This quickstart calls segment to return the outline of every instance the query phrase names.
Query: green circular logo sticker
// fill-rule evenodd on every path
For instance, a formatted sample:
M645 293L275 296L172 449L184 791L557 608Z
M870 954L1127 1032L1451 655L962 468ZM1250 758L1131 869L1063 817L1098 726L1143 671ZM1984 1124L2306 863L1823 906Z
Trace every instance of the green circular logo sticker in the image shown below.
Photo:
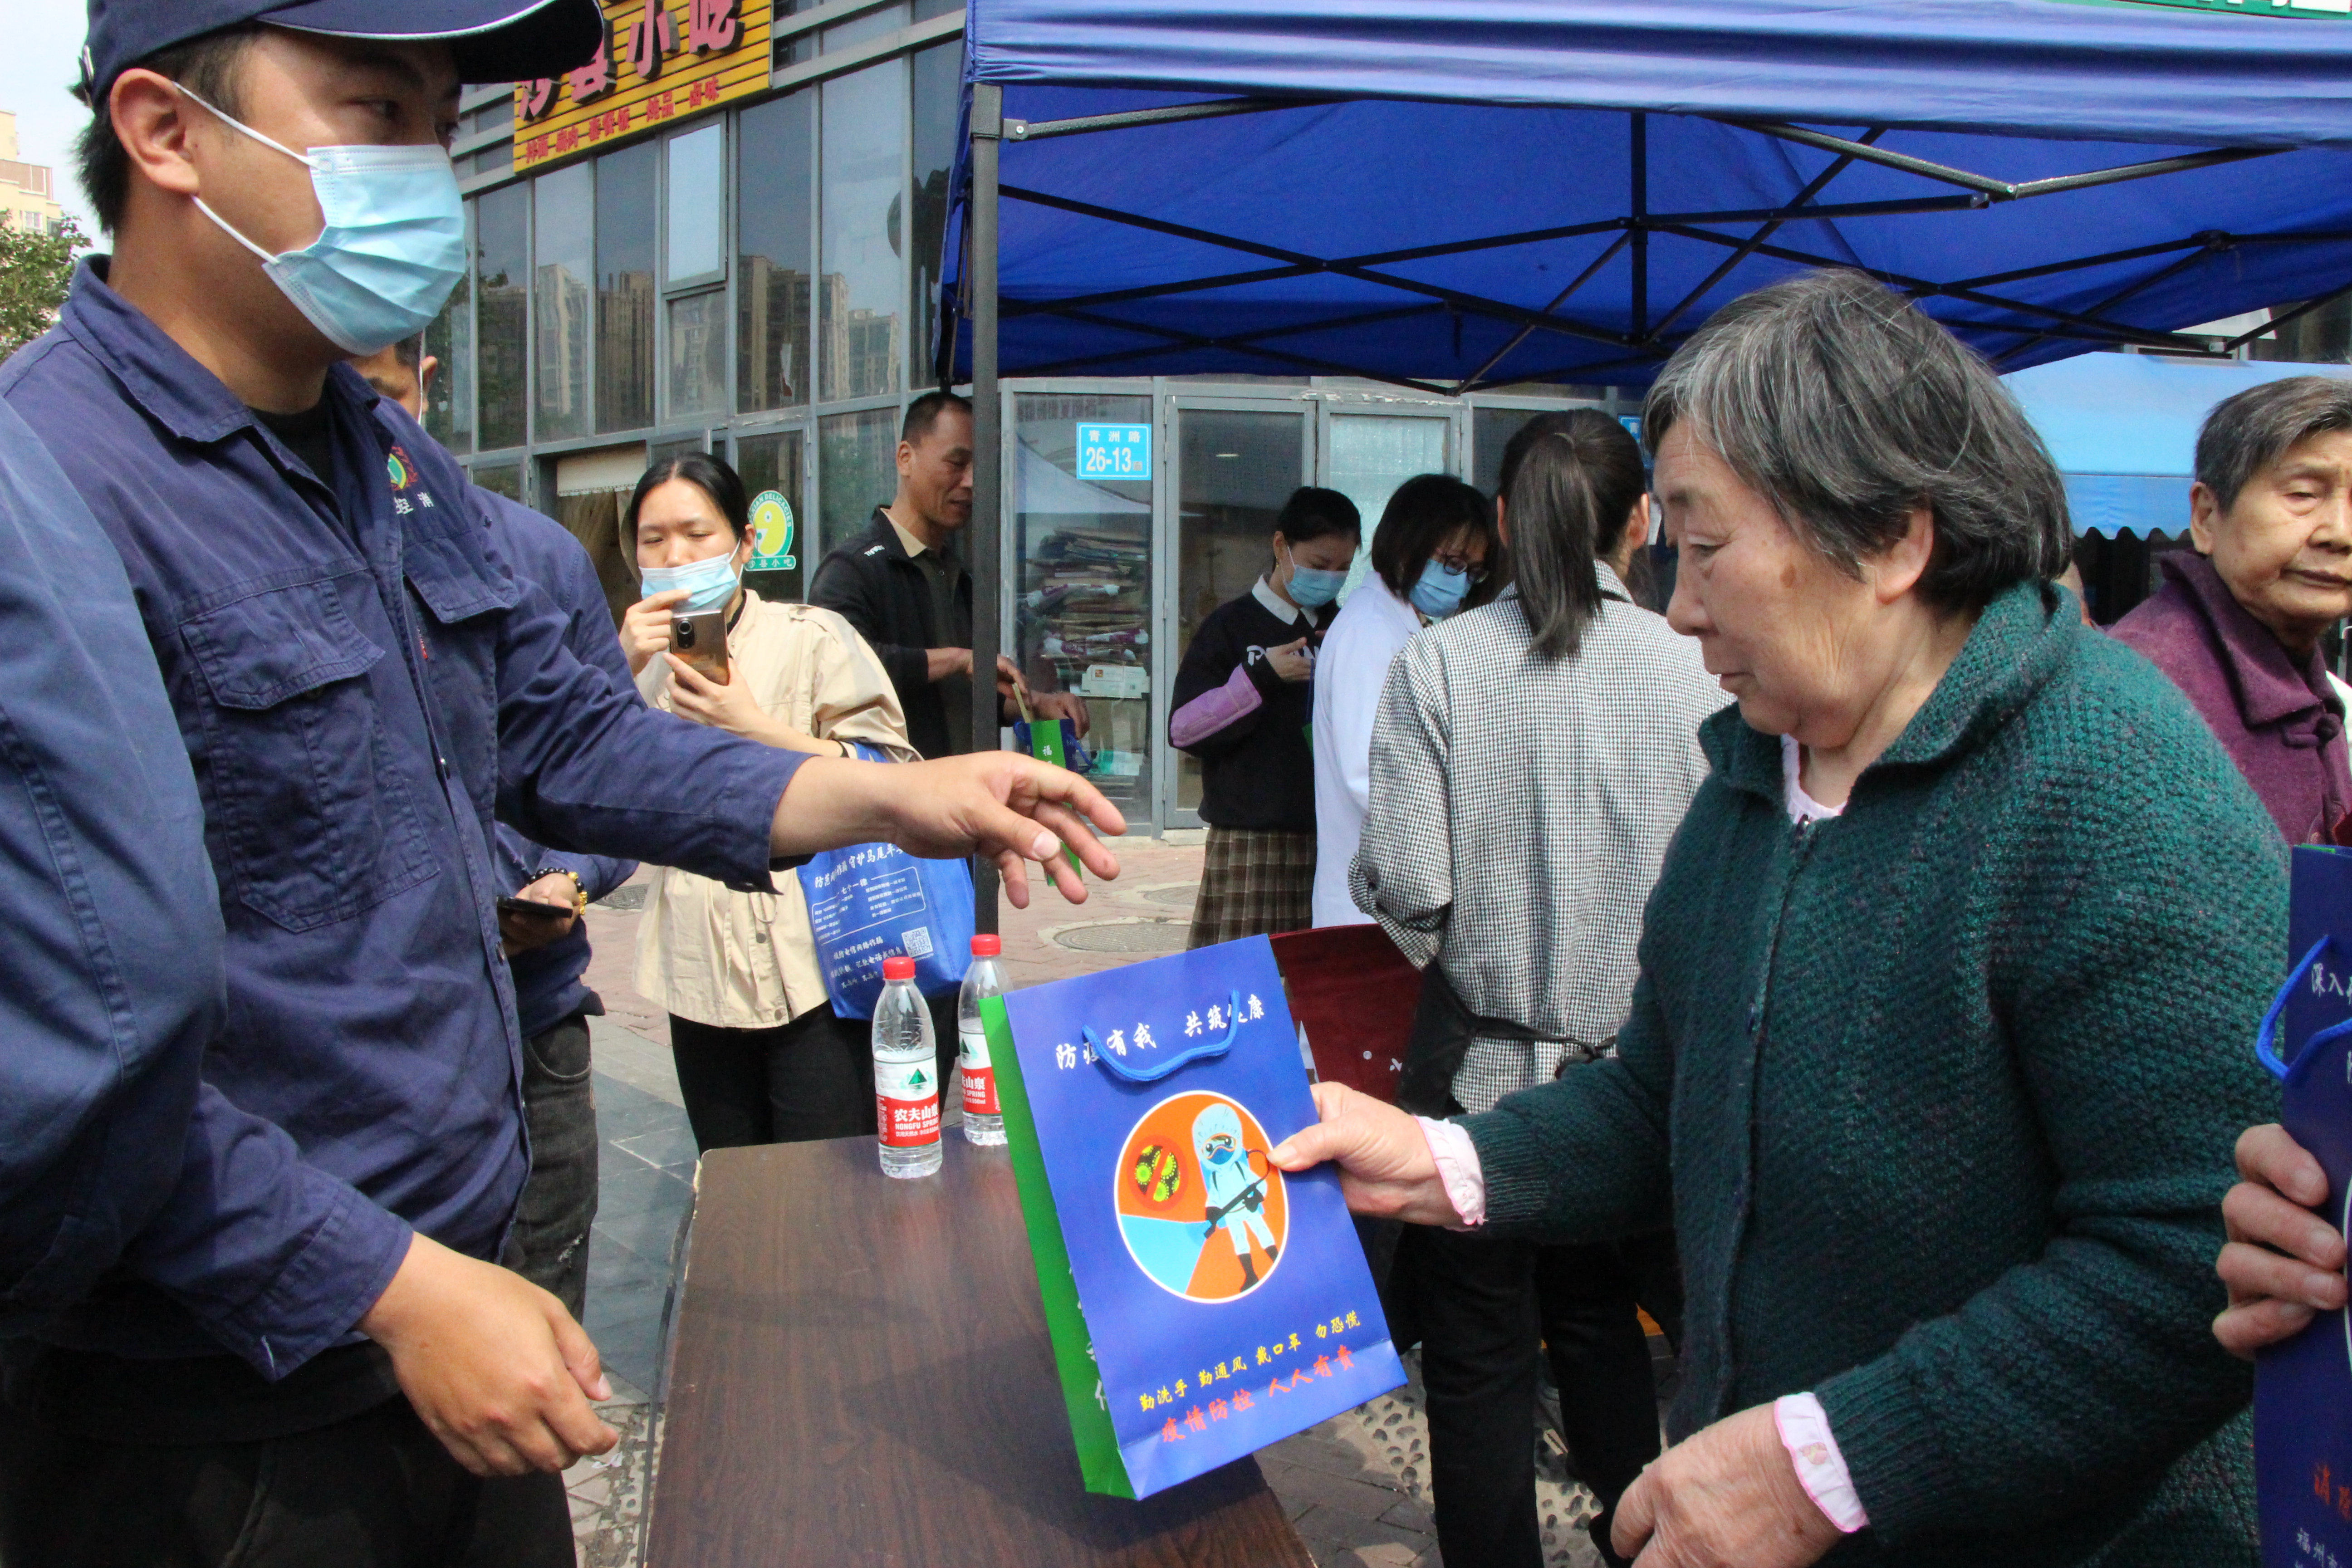
M747 565L746 570L791 569L797 564L792 553L794 531L794 518L790 503L779 490L763 490L752 500L749 514L754 540L754 554Z

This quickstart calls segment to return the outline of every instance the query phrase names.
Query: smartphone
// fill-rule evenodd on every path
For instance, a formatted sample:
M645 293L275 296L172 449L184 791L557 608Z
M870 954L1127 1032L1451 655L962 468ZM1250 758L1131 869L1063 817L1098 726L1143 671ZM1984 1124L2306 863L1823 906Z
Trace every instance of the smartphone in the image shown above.
M513 915L529 921L551 921L571 918L575 911L568 905L555 905L503 895L496 900L497 910L502 915Z
M679 658L719 685L730 684L730 670L726 643L725 611L717 610L672 617L671 649Z

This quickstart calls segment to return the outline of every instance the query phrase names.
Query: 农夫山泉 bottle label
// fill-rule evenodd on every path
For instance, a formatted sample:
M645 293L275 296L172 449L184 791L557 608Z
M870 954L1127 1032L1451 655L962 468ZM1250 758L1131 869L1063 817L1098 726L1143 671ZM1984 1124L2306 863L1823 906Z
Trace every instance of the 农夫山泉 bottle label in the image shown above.
M966 1114L992 1115L1001 1114L985 1033L981 1029L961 1029L959 1063L962 1108Z
M877 1126L881 1142L894 1146L918 1146L937 1141L940 1136L940 1103L934 1062L886 1063L877 1061L875 1069L877 1100Z

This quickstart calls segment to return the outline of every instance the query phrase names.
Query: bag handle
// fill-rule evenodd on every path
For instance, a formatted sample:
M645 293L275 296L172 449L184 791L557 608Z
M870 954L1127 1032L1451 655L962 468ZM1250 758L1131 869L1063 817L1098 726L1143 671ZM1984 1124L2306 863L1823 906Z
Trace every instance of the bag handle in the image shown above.
M2335 945L2332 935L2324 935L2295 964L2266 1012L2254 1044L2255 1056L2262 1066L2281 1080L2288 1079L2293 1066L2277 1050L2276 1039L2284 1008L2290 997L2322 955ZM2303 1053L2352 1032L2352 1016L2315 1033L2305 1045Z
M1236 988L1229 993L1229 1025L1223 1038L1204 1041L1146 1066L1131 1065L1124 1054L1114 1054L1104 1047L1090 1027L1082 1027L1082 1037L1097 1062L1115 1077L1129 1083L1155 1082L1192 1063L1222 1057L1229 1051L1244 1019L1239 1006L1239 994Z

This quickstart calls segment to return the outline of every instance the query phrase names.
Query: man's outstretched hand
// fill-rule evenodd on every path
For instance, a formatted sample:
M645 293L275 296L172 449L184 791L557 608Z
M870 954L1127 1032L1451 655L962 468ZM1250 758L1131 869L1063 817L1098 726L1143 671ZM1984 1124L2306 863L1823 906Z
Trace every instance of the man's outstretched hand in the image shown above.
M1116 879L1118 861L1097 836L1124 833L1124 817L1099 792L1076 774L1015 752L992 751L918 763L890 764L814 757L798 768L778 806L771 838L778 855L803 855L859 843L887 840L922 858L947 858L979 853L996 860L1008 899L1018 909L1030 899L1026 861L1038 861L1068 901L1085 902L1086 887L1061 855L1066 844L1098 879Z
M417 1234L395 1278L357 1327L390 1352L400 1385L426 1426L466 1468L480 1477L562 1470L584 1455L604 1453L615 1446L619 1435L597 1418L588 1401L612 1397L595 1347L555 1297L508 1269L466 1257Z

